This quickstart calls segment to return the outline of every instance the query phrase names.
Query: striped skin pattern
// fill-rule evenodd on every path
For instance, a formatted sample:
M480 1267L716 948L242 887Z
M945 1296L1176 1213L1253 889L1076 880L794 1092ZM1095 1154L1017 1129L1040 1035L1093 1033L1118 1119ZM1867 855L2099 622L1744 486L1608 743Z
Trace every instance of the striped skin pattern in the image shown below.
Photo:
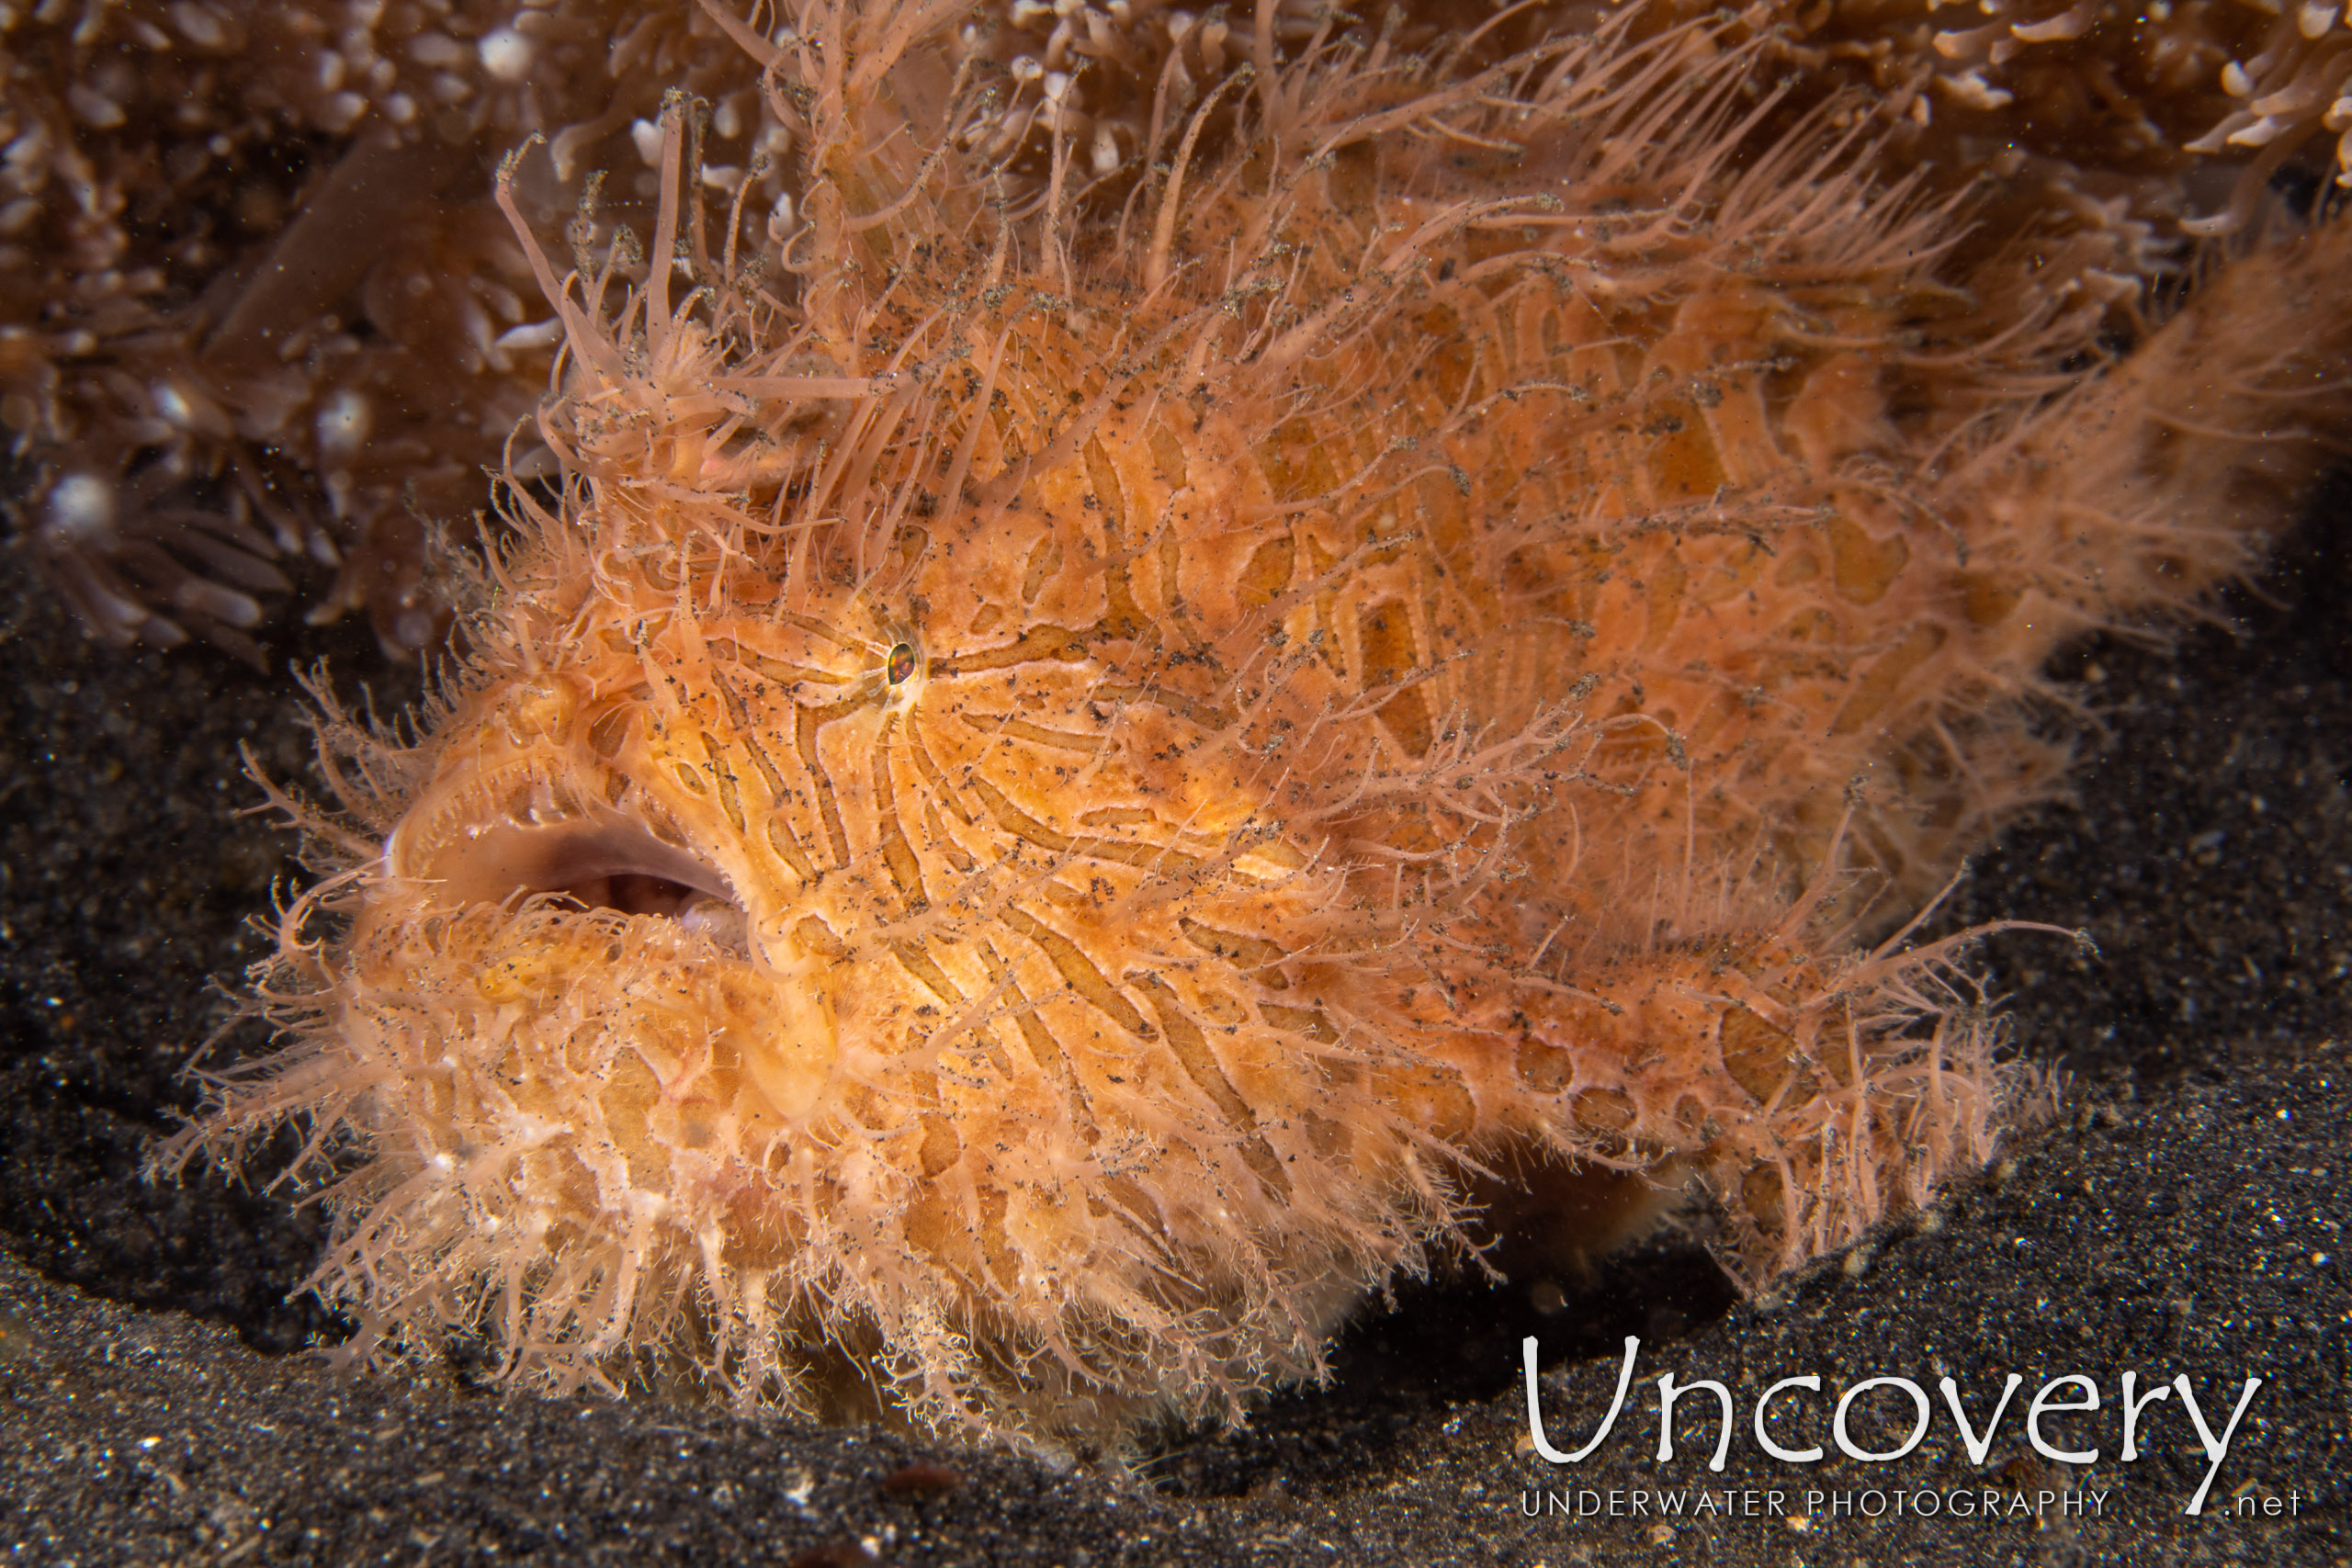
M2346 326L2341 228L2251 251L2119 365L2098 362L2083 316L1939 274L1961 220L1873 179L1870 146L1815 127L1754 147L1731 105L1750 60L1699 28L1570 37L1466 81L1339 49L1239 80L1241 126L1218 144L1171 107L1153 176L1112 211L1051 184L1026 210L939 148L971 102L913 14L811 15L786 49L747 34L803 132L808 224L764 281L687 201L673 118L651 263L636 281L542 273L571 341L542 431L570 476L560 508L519 490L446 693L405 739L328 714L322 751L346 812L307 818L345 867L290 908L261 997L291 1037L170 1152L227 1154L290 1116L306 1120L336 1232L315 1284L363 1322L358 1353L482 1332L528 1386L708 1383L739 1402L967 1428L1050 1449L1116 1439L1159 1413L1238 1417L1254 1391L1321 1371L1324 1338L1358 1300L1475 1236L1477 1202L1526 1189L1572 1250L1606 1247L1685 1201L1711 1210L1727 1267L1759 1284L1974 1166L2025 1090L1938 947L1864 946L1931 893L1990 822L2050 788L2064 760L2027 728L2056 642L2131 612L2177 607L2238 567L2312 466L2278 423L2320 416Z

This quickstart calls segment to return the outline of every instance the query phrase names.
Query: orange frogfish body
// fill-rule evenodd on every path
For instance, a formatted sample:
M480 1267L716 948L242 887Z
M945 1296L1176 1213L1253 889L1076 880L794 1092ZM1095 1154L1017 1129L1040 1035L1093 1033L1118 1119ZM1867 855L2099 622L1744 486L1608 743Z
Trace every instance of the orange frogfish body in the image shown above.
M839 15L760 51L805 159L804 226L758 271L693 200L671 118L661 229L634 280L541 270L570 340L539 430L565 470L560 503L518 487L444 698L410 741L330 718L345 870L292 909L263 995L294 1038L181 1143L220 1148L297 1115L338 1174L321 1290L362 1321L364 1348L484 1333L514 1381L555 1387L701 1378L741 1402L965 1427L1047 1447L1114 1438L1159 1413L1238 1416L1252 1392L1321 1371L1324 1339L1358 1300L1473 1236L1480 1202L1532 1183L1603 1248L1680 1203L1711 1206L1726 1263L1751 1283L1843 1243L1983 1159L2020 1090L1978 1010L1952 1007L1951 951L1883 941L2001 816L2050 789L2064 759L2029 728L2052 647L2125 615L2187 605L2290 514L2352 324L2341 224L2254 244L2123 355L2006 252L1950 276L1966 213L1881 177L1871 146L1817 116L1751 144L1733 91L1756 61L1700 26L1564 37L1476 76L1338 46L1155 110L1152 156L1119 200L1082 200L1079 162L1020 186L959 159L956 130L976 100L911 17Z

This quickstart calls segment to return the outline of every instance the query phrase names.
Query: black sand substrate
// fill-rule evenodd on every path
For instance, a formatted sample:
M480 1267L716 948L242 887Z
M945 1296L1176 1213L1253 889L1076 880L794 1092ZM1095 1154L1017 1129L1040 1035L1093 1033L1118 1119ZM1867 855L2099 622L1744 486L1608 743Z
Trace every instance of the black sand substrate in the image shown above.
M2064 656L2102 715L2075 797L2018 824L1979 856L1941 929L2007 917L2084 929L2092 946L2016 933L1991 940L1979 961L2025 1055L2067 1075L2064 1111L1944 1201L1753 1302L1737 1303L1692 1241L1667 1236L1581 1279L1410 1285L1348 1335L1334 1387L1280 1397L1245 1432L1168 1435L1138 1470L1055 1470L1001 1455L648 1404L503 1398L472 1386L464 1367L340 1380L305 1350L341 1327L295 1289L320 1239L312 1216L206 1176L162 1187L141 1179L141 1152L194 1102L183 1066L229 1010L220 991L260 950L245 925L292 872L287 839L250 807L240 747L281 778L304 778L309 747L294 687L201 651L130 657L88 645L10 551L0 567L0 1555L31 1563L2352 1563L2346 1466L2352 1461L2352 483L2337 482L2259 584L2166 643L2107 637ZM1830 1427L1841 1394L1871 1377L1908 1378L1933 1404L1925 1439L1888 1463L1846 1458ZM1547 1441L1582 1447L1609 1406L1627 1335L1643 1345L1618 1424L1581 1463L1555 1466L1532 1450L1520 1359L1525 1335L1542 1347ZM388 710L414 687L346 631L284 635L277 653L370 682ZM1916 1421L1909 1393L1889 1383L1855 1399L1846 1445L1866 1453L1898 1448ZM2217 1466L2174 1393L2143 1410L2133 1460L2120 1454L2125 1373L2139 1394L2183 1376L2215 1436L2247 1401ZM1658 1377L1721 1382L1737 1404L1723 1470L1711 1392L1682 1398L1672 1461L1658 1460ZM2011 1372L2023 1380L1978 1464L1942 1404L1947 1375L1981 1427ZM2043 1454L2028 1439L2028 1403L2068 1374L2091 1380L2098 1409L2043 1416ZM1777 1442L1827 1450L1813 1464L1768 1457L1752 1427L1759 1393L1807 1374L1770 1406Z

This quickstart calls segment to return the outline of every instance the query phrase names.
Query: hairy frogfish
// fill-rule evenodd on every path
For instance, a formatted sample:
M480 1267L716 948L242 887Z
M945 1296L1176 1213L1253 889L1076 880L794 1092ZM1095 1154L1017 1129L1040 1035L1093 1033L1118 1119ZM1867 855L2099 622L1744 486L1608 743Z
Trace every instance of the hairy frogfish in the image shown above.
M641 244L527 251L564 337L535 427L558 477L510 484L435 699L401 728L326 712L320 755L338 807L294 807L331 866L288 908L256 989L283 1048L218 1080L213 1105L162 1157L225 1157L290 1118L334 1229L313 1287L358 1320L357 1355L481 1337L518 1387L702 1387L741 1404L964 1430L1052 1450L1117 1441L1158 1417L1238 1419L1261 1390L1322 1373L1333 1329L1393 1279L1478 1252L1498 1214L1586 1255L1687 1215L1750 1287L1854 1238L1980 1163L2033 1092L1949 942L1914 943L1909 920L2005 816L2059 787L2066 755L2037 716L2067 697L2041 666L2066 638L2191 606L2289 520L2344 412L2352 231L2278 200L2171 292L2045 276L2065 227L1988 233L1980 199L1904 164L1847 92L1788 98L1726 21L1623 11L1491 57L1324 28L1195 90L1165 68L1115 171L1046 122L1042 159L1013 170L972 151L1006 108L927 9L841 6L765 31L729 21L800 161L797 227L778 250L693 176L694 105L665 113L658 211Z

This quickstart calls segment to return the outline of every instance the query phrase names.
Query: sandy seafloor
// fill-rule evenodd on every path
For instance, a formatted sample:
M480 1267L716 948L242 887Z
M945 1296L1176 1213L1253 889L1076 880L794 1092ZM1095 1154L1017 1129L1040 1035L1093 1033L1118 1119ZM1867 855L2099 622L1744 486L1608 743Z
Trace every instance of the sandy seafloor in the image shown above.
M2086 928L2098 951L2020 934L1992 941L1983 962L2026 1054L2071 1075L2066 1113L1943 1201L1756 1302L1736 1305L1695 1246L1668 1237L1587 1278L1411 1288L1343 1342L1335 1387L1282 1397L1244 1433L1169 1438L1139 1471L1054 1470L1013 1458L647 1404L503 1398L469 1386L462 1366L340 1381L300 1348L334 1327L312 1303L287 1300L319 1237L313 1219L209 1179L157 1188L139 1178L141 1150L192 1100L179 1068L226 1009L217 987L258 952L243 926L291 866L237 770L241 743L282 777L302 777L307 748L294 689L199 650L133 657L88 645L8 552L0 556L0 1554L41 1563L888 1562L1635 1563L2352 1563L2346 1467L2352 1460L2352 483L2337 482L2259 587L2165 646L2107 638L2066 657L2104 716L2073 799L2020 822L1980 856L1945 925L2010 916ZM1826 1395L1774 1409L1782 1443L1825 1441L1830 1400L1864 1377L1959 1378L1978 1420L2009 1371L2026 1379L1980 1468L1967 1461L1944 1412L1907 1459L1796 1465L1764 1457L1747 1425L1754 1396L1781 1377L1819 1375ZM2200 1517L2183 1513L2207 1466L2176 1399L2151 1408L2136 1461L2119 1460L2119 1378L2187 1376L2218 1426L2248 1376L2262 1378ZM1546 1406L1563 1448L1579 1444L1607 1401L1623 1334L1644 1337L1642 1378L1617 1428L1583 1464L1556 1470L1527 1451L1520 1338L1544 1346ZM1657 1373L1723 1380L1741 1402L1727 1468L1713 1474L1708 1396L1671 1465L1655 1459ZM2022 1419L2035 1388L2067 1372L2095 1379L2102 1408L2053 1422L2052 1439L2100 1451L2086 1466L2038 1458ZM413 682L377 661L363 634L295 630L277 641L280 660L326 655L396 703ZM1920 1491L2024 1495L2036 1515L1917 1517ZM1526 1517L1531 1501L1612 1493L1644 1517ZM1908 1426L1906 1400L1882 1390L1852 1435L1882 1448ZM1657 1517L1657 1493L1704 1491L1759 1513Z

